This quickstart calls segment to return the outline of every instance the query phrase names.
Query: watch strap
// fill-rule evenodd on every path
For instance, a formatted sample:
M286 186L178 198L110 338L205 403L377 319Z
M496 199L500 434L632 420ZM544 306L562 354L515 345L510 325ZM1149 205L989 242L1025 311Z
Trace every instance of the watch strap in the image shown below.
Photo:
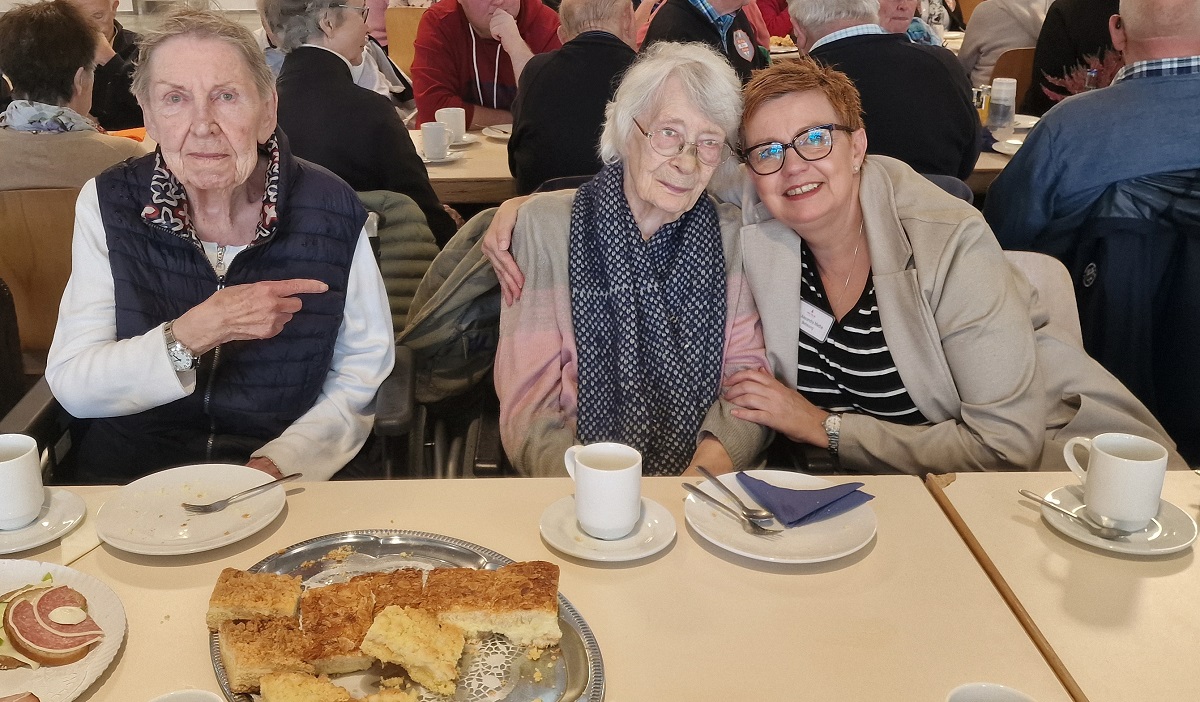
M840 443L841 413L831 413L824 420L823 425L828 441L828 450L831 455L837 457Z

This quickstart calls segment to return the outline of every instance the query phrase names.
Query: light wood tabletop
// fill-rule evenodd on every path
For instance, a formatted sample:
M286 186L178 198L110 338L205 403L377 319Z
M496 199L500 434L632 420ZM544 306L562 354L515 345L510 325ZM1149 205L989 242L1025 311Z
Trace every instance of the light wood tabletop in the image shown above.
M474 140L465 146L451 148L451 154L454 160L438 163L425 163L431 183L440 200L444 203L497 204L516 195L515 182L508 165L507 141L487 137L478 131L467 132L467 138ZM423 142L420 130L411 130L410 135L418 152L423 154Z
M208 552L182 556L135 556L102 544L71 565L109 584L123 600L129 619L127 640L109 672L80 699L92 702L141 702L170 690L193 687L218 691L208 651L204 617L211 588L223 567L246 568L282 548L321 535L356 529L412 529L462 538L519 560L545 559L561 566L560 589L593 629L603 654L608 700L616 702L695 700L872 700L941 702L953 687L982 680L1016 687L1040 702L1062 702L1069 697L918 478L904 476L863 476L879 526L875 538L856 554L822 564L776 565L737 556L711 544L686 525L680 478L644 478L642 494L668 509L679 529L674 543L657 555L626 563L600 564L563 556L539 538L539 519L545 507L573 492L569 479L496 479L371 482L296 483L287 487L287 508L269 527L243 541ZM69 488L86 498L90 516L112 492L112 487ZM57 542L14 556L53 561L66 555Z

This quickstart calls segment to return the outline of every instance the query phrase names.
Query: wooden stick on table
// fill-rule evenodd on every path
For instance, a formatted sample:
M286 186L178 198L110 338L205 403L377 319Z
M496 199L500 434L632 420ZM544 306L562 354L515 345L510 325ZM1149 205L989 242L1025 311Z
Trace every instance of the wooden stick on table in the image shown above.
M1071 697L1076 702L1090 702L1026 610L944 492L940 481L947 476L926 475L925 484L927 489L946 515L990 580ZM947 483L954 481L951 474Z

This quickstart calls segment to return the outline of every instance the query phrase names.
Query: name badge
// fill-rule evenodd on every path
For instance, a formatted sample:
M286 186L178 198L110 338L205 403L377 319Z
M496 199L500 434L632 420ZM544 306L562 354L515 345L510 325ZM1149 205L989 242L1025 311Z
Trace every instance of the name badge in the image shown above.
M835 320L833 316L806 301L801 300L800 325L801 331L818 342L823 343L827 338L829 332Z
M754 46L747 34L744 30L739 29L734 32L733 41L737 52L744 60L749 61L752 59L754 52Z

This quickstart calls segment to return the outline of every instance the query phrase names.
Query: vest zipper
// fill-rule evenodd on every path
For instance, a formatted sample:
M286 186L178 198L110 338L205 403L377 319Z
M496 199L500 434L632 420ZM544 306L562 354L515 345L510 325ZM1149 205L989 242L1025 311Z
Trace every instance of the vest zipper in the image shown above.
M216 430L215 419L209 411L211 396L216 372L220 357L222 347L219 345L215 347L205 389L203 404L203 410L210 418L210 434L206 443L206 459L211 461L214 447ZM218 245L217 250L217 261L214 267L214 272L217 276L217 292L225 288L225 270L224 257L226 249L225 245Z

